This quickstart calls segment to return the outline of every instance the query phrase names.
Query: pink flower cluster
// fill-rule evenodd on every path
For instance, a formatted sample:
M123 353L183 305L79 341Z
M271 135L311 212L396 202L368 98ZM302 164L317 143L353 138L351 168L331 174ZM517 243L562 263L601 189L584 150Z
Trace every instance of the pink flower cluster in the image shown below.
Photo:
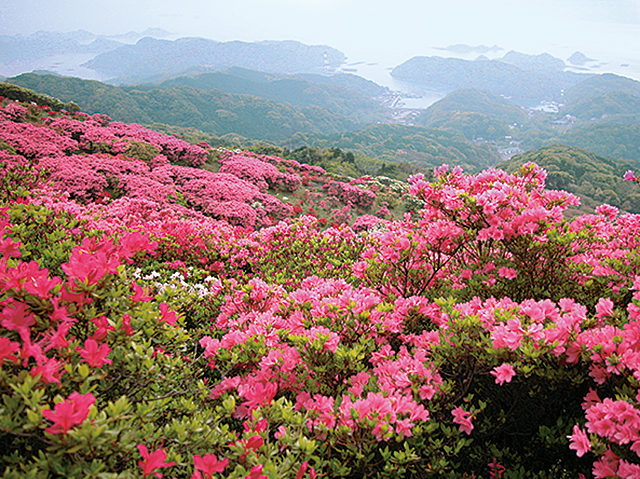
M425 204L424 210L361 235L346 226L319 232L314 216L302 216L298 222L279 222L256 232L232 227L271 223L269 216L288 215L289 207L260 190L277 184L277 178L306 168L270 157L225 153L220 174L174 163L188 161L179 141L163 140L135 125L118 125L99 115L80 121L56 116L45 127L19 122L27 113L14 106L0 115L0 137L19 153L0 152L0 161L17 168L32 161L49 174L51 184L30 201L71 213L88 228L105 232L82 240L61 267L64 274L56 278L36 262L21 260L21 244L11 238L12 226L4 209L0 215L0 327L0 367L21 369L41 384L59 385L66 372L63 361L70 357L90 369L112 369L114 340L137 334L130 314L113 319L102 313L91 315L75 340L70 331L78 321L78 311L89 310L101 285L139 259L156 253L169 268L195 264L212 272L211 294L217 311L211 322L212 333L199 340L210 368L229 372L211 387L212 399L232 397L234 417L259 422L231 444L249 455L264 446L261 412L278 401L289 402L304 416L303 431L319 441L331 434L343 434L342 439L369 437L372 443L406 439L438 412L438 422L456 424L458 434L474 435L474 419L482 414L466 398L448 396L450 384L437 354L466 346L454 336L462 331L476 334L489 361L473 373L496 391L522 384L538 362L579 371L597 388L584 398L584 422L573 427L569 447L579 455L594 454L594 477L640 477L640 278L636 277L640 244L640 218L603 204L594 214L566 220L563 211L578 200L568 193L545 190L545 171L530 163L515 175L493 169L470 177L458 169L438 168L434 183L414 176L411 189ZM97 398L73 392L41 413L48 422L41 427L46 433L66 435L89 420ZM566 285L598 293L584 301L565 296L555 298L509 297L558 266L565 268ZM261 274L293 245L305 251L317 275L269 285ZM331 182L327 190L362 208L376 194L355 184ZM210 454L194 457L196 479L225 471L229 461ZM152 452L139 444L143 476L171 465L163 448ZM155 145L162 153L147 162L116 154L133 140ZM339 276L349 277L331 254L341 247L356 251L353 284ZM180 318L166 301L157 305L157 327L174 327ZM133 305L153 299L136 283L123 293ZM381 220L365 215L357 229L372 227ZM249 477L264 477L261 464L248 471ZM465 299L432 300L458 294ZM335 212L350 215L352 205ZM105 201L106 193L120 198ZM278 429L274 441L286 434ZM83 199L84 206L69 199Z
M246 151L241 153L234 153L230 152L221 155L222 165L220 169L220 173L229 173L249 182L257 186L261 192L266 192L267 189L277 189L288 192L295 192L301 185L301 180L298 174L290 172L281 172L278 166L282 168L286 161L276 157L268 157L265 155L257 155Z
M196 145L192 145L183 140L153 131L136 124L128 124L116 122L111 122L109 118L102 115L95 115L83 121L74 120L67 117L61 117L49 120L48 126L63 135L68 136L77 141L80 148L86 153L105 152L116 154L124 153L131 142L143 142L155 147L172 162L197 167L205 163L207 156L207 151Z
M216 325L226 333L220 340L206 337L200 340L212 367L222 367L221 361L231 350L237 355L248 349L258 355L241 375L226 378L213 389L214 398L235 390L244 400L236 412L245 418L252 409L271 403L279 394L296 394L297 409L309 412L308 428L321 436L326 429L341 425L353 430L358 429L368 430L379 441L412 436L411 430L417 423L429 420L429 413L419 401L432 399L443 380L429 364L427 350L420 346L403 346L396 352L387 342L387 332L396 331L408 309L402 299L391 313L382 308L382 299L367 290L357 290L342 280L324 280L309 277L299 289L287 295L282 288L272 287L257 279L249 280L250 292L228 292ZM353 344L363 336L374 338L381 346L379 352L372 354L369 369L353 372L334 384L336 396L327 396L318 392L313 378L319 355L333 356L345 345Z
M373 191L348 183L333 181L331 181L326 187L327 194L337 197L343 202L349 205L366 210L370 208L374 203L376 199L376 195Z
M4 151L0 152L0 158L7 166L28 164L27 160L34 161L38 169L47 173L50 184L43 189L47 196L54 196L55 192L64 192L72 199L87 204L92 202L109 204L109 209L114 210L121 205L129 207L135 205L167 212L174 216L198 216L195 211L186 212L181 200L206 215L246 228L267 224L292 215L292 207L259 190L269 182L274 185L285 184L294 189L300 185L300 177L291 173L282 173L273 164L245 155L231 155L227 164L236 174L223 173L215 173L194 167L204 163L208 153L199 146L190 145L182 140L155 132L134 124L130 125L113 122L103 115L84 116L82 120L63 115L45 119L41 125L14 121L20 106L11 103L1 110L10 109L0 116L0 138L14 148L19 155L12 155ZM127 148L136 142L148 145L161 152L149 161L126 157ZM252 177L258 185L241 179L254 172ZM112 205L112 200L124 200ZM175 163L189 166L171 165Z

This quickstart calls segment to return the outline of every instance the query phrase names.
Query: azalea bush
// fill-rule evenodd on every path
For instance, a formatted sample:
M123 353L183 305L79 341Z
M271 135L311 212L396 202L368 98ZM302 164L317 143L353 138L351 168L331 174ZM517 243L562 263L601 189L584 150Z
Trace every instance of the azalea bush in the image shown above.
M530 163L513 175L495 169L472 175L442 166L429 182L422 176L412 177L410 189L418 209L396 222L362 214L385 191L369 178L346 182L323 178L321 169L266 155L223 151L220 172L212 172L207 151L133 125L115 124L107 117L46 111L36 106L4 102L0 114L0 173L0 469L5 477L197 478L513 478L640 477L640 308L639 247L640 218L603 204L592 214L568 220L562 212L579 200L568 193L546 190L545 171ZM336 195L349 195L347 206L326 205L336 216L357 215L356 225L327 225L310 213L293 219L292 197L303 214L319 205L324 195L298 191L298 181L323 183ZM280 188L280 200L268 192Z

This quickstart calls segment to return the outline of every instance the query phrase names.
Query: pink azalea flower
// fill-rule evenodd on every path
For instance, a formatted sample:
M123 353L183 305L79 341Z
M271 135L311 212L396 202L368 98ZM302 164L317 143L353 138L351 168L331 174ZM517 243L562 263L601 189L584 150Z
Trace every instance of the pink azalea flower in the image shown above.
M132 303L133 302L148 302L152 300L154 298L151 296L145 296L145 290L138 285L138 284L134 282L133 284L134 294L131 298Z
M268 477L262 474L263 466L264 465L260 464L255 466L251 469L249 474L244 478L246 479L268 479Z
M74 391L66 400L56 404L53 411L50 409L44 409L42 413L44 417L54 422L54 425L45 430L52 434L66 434L73 427L82 423L88 416L90 407L95 403L95 397L90 393L82 395Z
M470 435L474 427L471 421L472 413L464 411L461 407L457 407L451 412L454 417L454 423L458 424L460 431Z
M193 457L195 468L203 473L204 477L203 479L211 479L214 473L219 473L224 471L229 462L226 458L222 460L218 461L216 456L212 454L205 454L204 456L194 455Z
M242 442L245 449L246 450L254 450L259 448L262 447L264 443L264 439L259 435L255 435L250 438Z
M582 457L585 453L591 450L591 444L589 439L587 435L584 431L580 429L578 425L573 426L573 434L566 438L570 439L571 443L569 447L571 449L576 450L578 457Z
M106 364L112 364L112 360L107 358L112 349L106 344L101 344L100 347L94 339L87 339L84 344L84 349L78 346L76 349L84 360L92 367L97 367L99 368Z
M23 340L30 334L30 327L36 324L36 320L34 315L26 304L19 302L12 302L5 307L0 314L1 321L0 324L4 327L8 329L17 331Z
M154 474L160 479L162 478L162 474L153 471L159 468L164 468L173 466L176 462L166 463L164 462L166 458L166 453L162 448L150 453L145 445L140 444L136 446L144 459L138 462L138 464L143 470L143 476L147 477L152 474Z
M160 308L161 316L160 321L172 326L176 326L177 314L173 311L169 311L169 307L167 303L164 302L160 304Z
M496 378L495 381L496 384L502 385L506 382L509 383L516 374L512 365L506 363L494 368L490 373L492 375Z
M512 268L505 267L501 267L498 272L499 276L506 279L515 279L517 276L517 272Z
M596 312L598 318L602 318L606 316L613 316L613 311L614 303L608 298L600 298L596 306Z
M40 375L40 380L46 384L55 383L60 385L60 376L66 372L64 370L60 371L60 364L56 358L48 358L39 364L31 369L30 374L34 378Z
M296 478L297 479L302 479L307 471L308 469L309 471L309 475L310 479L315 479L316 477L316 473L314 468L313 467L309 467L308 461L304 461L301 465L297 473Z
M0 368L5 359L8 359L16 364L19 360L14 354L19 351L20 347L19 343L10 341L9 339L4 337L0 337Z
M126 335L131 336L134 334L134 330L132 328L130 323L131 319L130 315L126 312L123 316L123 323L120 329L124 330Z

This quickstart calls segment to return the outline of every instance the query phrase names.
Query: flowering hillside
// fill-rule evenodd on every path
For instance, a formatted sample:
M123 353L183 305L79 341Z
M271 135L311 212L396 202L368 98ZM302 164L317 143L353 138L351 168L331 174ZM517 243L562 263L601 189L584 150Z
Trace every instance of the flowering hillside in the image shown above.
M546 172L530 162L513 174L494 169L468 176L459 168L438 167L432 182L414 175L409 192L420 210L393 221L391 188L369 178L349 181L329 177L322 169L266 155L213 150L98 115L71 114L3 100L0 112L0 290L0 467L5 477L180 478L513 478L640 477L640 218L604 204L593 214L565 220L564 210L579 201L573 194L545 189Z

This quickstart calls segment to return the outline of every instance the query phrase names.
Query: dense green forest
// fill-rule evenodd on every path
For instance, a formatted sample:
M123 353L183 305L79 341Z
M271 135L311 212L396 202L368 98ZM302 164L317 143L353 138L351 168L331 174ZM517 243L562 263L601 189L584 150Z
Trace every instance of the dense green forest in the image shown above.
M426 109L416 120L416 124L425 125L431 119L444 113L457 111L464 112L472 112L479 113L491 118L496 119L508 124L527 122L529 118L526 112L518 105L511 101L485 90L473 89L461 89L452 92Z
M504 98L484 90L470 89L460 89L449 94L429 107L415 119L415 123L422 126L447 129L460 132L469 140L480 138L492 140L497 140L511 134L510 124L524 124L529 122L529 116L520 106Z
M599 155L605 156L616 159L633 160L633 162L640 161L640 125L628 125L611 123L603 122L605 123L586 124L569 130L561 136L547 141L547 143L551 143L555 142L587 149Z
M8 82L59 98L63 101L75 100L84 112L107 114L115 120L142 124L163 123L185 127L194 127L219 136L232 133L252 138L279 141L285 140L297 133L334 133L358 128L359 123L343 115L318 107L298 107L248 95L235 95L216 90L201 90L185 86L170 88L122 88L95 81L49 75L40 75L31 73L8 79Z
M591 97L580 100L576 100L562 109L562 113L571 115L581 120L587 121L606 120L609 122L628 123L638 123L640 116L640 96L620 91L614 91Z
M580 197L582 201L582 207L573 210L573 214L591 212L598 205L606 203L632 213L640 213L640 192L635 184L623 180L624 172L632 167L627 164L610 160L580 148L570 146L554 144L537 150L531 151L515 156L506 162L501 163L497 166L509 172L517 171L526 162L534 162L548 171L548 176L546 182L547 188L568 191Z
M245 94L268 99L301 107L319 107L352 119L357 122L364 123L376 122L385 119L386 113L379 103L367 95L343 86L339 86L297 78L286 77L238 68L233 68L223 72L205 73L194 76L183 76L162 82L156 86L150 85L149 89L165 89L186 86L201 90L219 90L233 94ZM124 89L128 91L133 89L142 90L141 85Z
M300 136L294 139L300 144L323 147L332 147L361 152L367 156L376 158L391 163L399 162L408 163L423 168L430 168L439 166L443 163L462 166L467 172L476 172L493 165L499 161L497 150L492 146L485 144L476 145L467 141L462 134L445 130L397 124L375 124L361 130L331 135Z

